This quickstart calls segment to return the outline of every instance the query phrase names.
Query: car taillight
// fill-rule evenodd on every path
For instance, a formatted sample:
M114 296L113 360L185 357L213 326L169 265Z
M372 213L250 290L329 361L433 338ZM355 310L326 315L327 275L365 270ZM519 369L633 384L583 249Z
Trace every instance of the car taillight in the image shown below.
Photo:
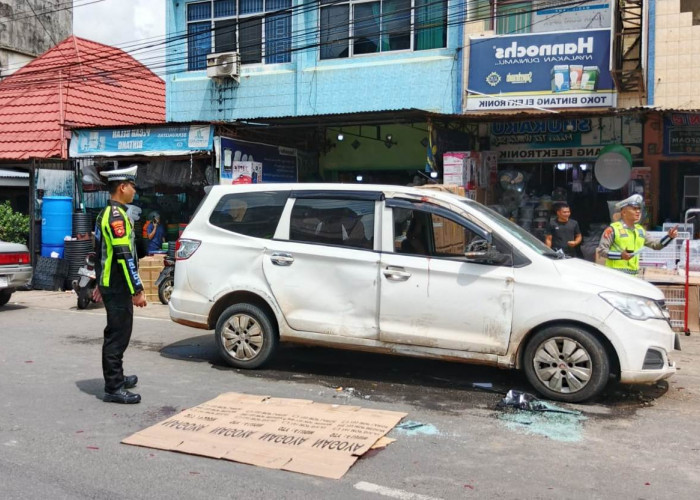
M196 240L182 239L178 239L176 245L176 253L175 251L176 260L183 260L187 259L193 255L198 248L202 242Z
M29 252L13 252L11 253L0 253L0 265L23 264L30 264Z

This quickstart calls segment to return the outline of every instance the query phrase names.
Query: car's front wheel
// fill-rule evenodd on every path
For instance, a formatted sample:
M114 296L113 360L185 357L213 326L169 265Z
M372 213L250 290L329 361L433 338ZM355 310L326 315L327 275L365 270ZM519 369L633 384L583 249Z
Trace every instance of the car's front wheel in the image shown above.
M278 342L278 334L267 314L260 307L247 303L231 305L222 314L217 322L215 333L220 352L227 363L233 367L250 369L259 367L269 360L276 350Z
M523 363L525 373L532 386L541 394L550 399L568 402L580 402L596 396L606 387L610 373L610 363L608 355L602 344L595 336L583 329L572 326L551 326L534 335L527 345L524 352Z

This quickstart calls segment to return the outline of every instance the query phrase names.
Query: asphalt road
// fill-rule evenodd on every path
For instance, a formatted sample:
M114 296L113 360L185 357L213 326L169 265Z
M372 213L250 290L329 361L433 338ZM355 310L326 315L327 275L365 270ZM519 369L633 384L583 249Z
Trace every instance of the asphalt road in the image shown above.
M287 345L268 367L253 372L227 368L218 357L211 333L174 324L167 318L167 307L155 303L138 312L132 343L125 357L126 373L138 373L141 405L103 404L100 352L104 312L98 305L79 312L71 293L18 292L0 312L0 481L3 498L100 499L127 498L299 498L370 499L393 498L423 500L434 498L698 498L700 476L700 336L683 337L684 351L677 357L682 370L668 382L649 387L610 387L599 400L587 405L557 405L581 414L510 412L496 406L508 389L530 390L521 374L492 368ZM173 415L229 391L407 412L414 429L393 429L388 436L397 440L386 448L363 456L340 481L183 454L120 444L122 439Z

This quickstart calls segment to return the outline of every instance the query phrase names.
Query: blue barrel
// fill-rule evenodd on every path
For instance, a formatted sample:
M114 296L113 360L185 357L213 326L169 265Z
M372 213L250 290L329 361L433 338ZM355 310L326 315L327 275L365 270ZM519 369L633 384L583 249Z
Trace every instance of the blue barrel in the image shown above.
M64 237L72 235L72 215L73 201L71 197L63 196L44 196L42 203L42 244L47 245L58 245L63 246Z
M63 258L64 254L64 244L58 245L53 245L41 244L41 257L51 257L51 252L58 252L58 258Z

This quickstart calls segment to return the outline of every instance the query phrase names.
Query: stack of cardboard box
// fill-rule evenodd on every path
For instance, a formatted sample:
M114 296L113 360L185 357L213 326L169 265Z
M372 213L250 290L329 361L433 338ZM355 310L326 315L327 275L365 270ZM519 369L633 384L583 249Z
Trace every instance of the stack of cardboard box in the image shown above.
M157 287L155 286L155 282L159 276L164 266L164 260L165 254L157 254L151 256L145 257L139 260L139 274L143 284L146 295L147 301L159 301Z

